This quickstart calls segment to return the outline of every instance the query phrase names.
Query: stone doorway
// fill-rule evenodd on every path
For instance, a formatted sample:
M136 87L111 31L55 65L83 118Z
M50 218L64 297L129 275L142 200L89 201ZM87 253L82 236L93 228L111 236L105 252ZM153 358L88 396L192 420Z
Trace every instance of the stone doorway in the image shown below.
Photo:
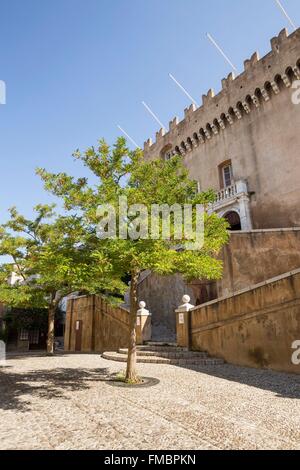
M228 222L230 225L230 229L228 230L235 231L240 231L242 230L241 221L240 217L238 213L234 211L231 211L224 215L224 217Z

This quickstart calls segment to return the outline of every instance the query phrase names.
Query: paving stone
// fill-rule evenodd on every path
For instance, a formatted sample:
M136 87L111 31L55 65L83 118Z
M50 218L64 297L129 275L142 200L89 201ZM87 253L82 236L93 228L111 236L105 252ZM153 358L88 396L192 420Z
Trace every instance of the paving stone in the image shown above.
M125 370L125 364L105 360L98 355L65 355L51 357L40 357L36 356L8 359L6 368L0 368L0 449L107 449L118 450L143 449L147 450L224 449L300 449L300 376L238 367L224 364L213 366L177 366L161 364L138 364L139 375L160 379L158 385L147 388L112 387L108 380L112 374Z

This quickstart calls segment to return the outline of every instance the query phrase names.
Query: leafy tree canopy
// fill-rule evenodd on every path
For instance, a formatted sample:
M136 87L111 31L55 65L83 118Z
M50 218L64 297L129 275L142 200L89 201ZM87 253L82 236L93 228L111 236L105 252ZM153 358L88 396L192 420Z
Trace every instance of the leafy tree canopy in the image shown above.
M93 250L89 245L89 234L85 231L80 217L72 214L62 216L54 214L54 206L38 205L35 209L35 217L31 220L27 219L14 208L10 209L10 217L7 223L0 226L0 256L8 256L10 260L0 266L0 301L10 307L23 308L48 308L49 314L48 349L49 354L53 352L55 311L61 299L72 292L93 293L108 291L114 293L124 292L125 286L113 269L111 262L103 252L93 246Z
M140 240L122 239L99 241L96 236L96 229L98 221L97 209L100 204L110 204L115 208L118 222L120 217L119 206L119 196L126 196L129 206L140 204L145 205L150 216L152 204L166 204L170 206L177 204L203 204L206 210L215 197L214 191L209 191L199 194L197 190L197 183L190 179L180 157L175 157L167 161L162 160L144 161L142 151L131 151L127 148L125 139L119 138L112 148L102 139L97 148L92 147L83 153L76 151L74 157L85 165L97 179L97 184L91 185L87 178L75 178L64 173L54 174L42 169L36 170L44 182L47 190L63 199L65 207L68 211L80 211L83 223L89 229L91 237L95 235L94 246L100 246L106 252L113 265L128 272L150 269L160 274L171 274L179 271L188 279L198 278L215 279L220 277L222 272L222 263L215 257L228 239L227 222L212 213L205 212L205 229L204 246L198 251L189 251L184 249L189 241L183 239L180 243L183 249L178 250L178 244L173 240ZM171 218L171 234L174 229Z
M130 299L131 308L130 315L130 328L126 382L138 382L136 371L136 336L135 332L138 295L137 291L139 274L144 270L149 269L161 275L180 273L187 279L219 279L222 273L222 262L216 258L221 248L228 241L227 222L208 210L209 204L216 199L213 191L198 194L197 183L191 180L180 158L175 157L167 161L160 159L145 162L141 151L129 151L125 139L119 138L112 148L102 139L97 148L92 147L83 153L76 151L74 155L96 178L96 184L91 184L87 178L75 178L64 173L54 174L40 168L37 172L44 182L45 188L55 195L62 198L66 210L81 215L81 221L89 238L89 242L93 253L105 254L104 258L109 259L116 272L122 276L129 272L131 276ZM202 204L205 210L204 217L204 244L196 251L190 250L190 240L185 236L179 239L175 222L175 214L163 217L158 232L162 234L163 221L168 220L170 224L170 239L165 239L159 236L155 239L150 237L150 226L145 223L145 216L148 222L154 205L166 205L170 207L175 204L192 206L192 225L196 227L197 204ZM118 227L117 237L103 239L103 232L97 234L98 214L97 207L106 204L113 206L108 211ZM120 237L125 221L129 228L146 229L146 237L140 238ZM137 224L135 211L124 214L120 205L120 197L127 198L128 207L134 206L141 213L147 209ZM144 206L138 209L137 205Z

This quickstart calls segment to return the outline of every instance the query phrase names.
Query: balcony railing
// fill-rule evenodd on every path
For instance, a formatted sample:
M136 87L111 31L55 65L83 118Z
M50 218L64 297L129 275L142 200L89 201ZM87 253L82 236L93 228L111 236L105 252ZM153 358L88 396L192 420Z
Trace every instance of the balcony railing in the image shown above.
M239 180L239 181L232 183L232 185L225 188L217 192L216 193L216 198L215 203L212 204L212 209L214 210L219 207L221 207L224 205L230 204L234 201L235 201L238 196L244 195L248 195L248 191L247 182L243 180Z
M216 193L216 203L220 203L224 201L237 195L237 185L238 184L234 183L232 185L223 189Z

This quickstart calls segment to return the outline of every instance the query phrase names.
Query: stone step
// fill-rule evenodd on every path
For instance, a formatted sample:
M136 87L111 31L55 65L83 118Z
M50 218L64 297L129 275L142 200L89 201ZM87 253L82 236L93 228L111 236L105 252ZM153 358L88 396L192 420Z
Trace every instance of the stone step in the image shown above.
M205 358L198 357L186 359L172 359L164 358L156 356L137 356L137 363L144 363L165 364L183 366L201 366L220 365L225 363L222 359L209 358ZM126 355L115 352L106 352L101 355L105 359L113 361L126 363L127 359Z
M167 341L149 341L145 342L145 345L150 346L155 346L153 347L159 346L157 347L161 346L172 347L177 347L177 343L175 342L170 342L166 340Z
M161 353L166 352L185 352L189 351L185 348L174 346L166 346L144 345L142 346L137 346L137 350L140 351L144 351Z
M143 350L137 349L137 356L142 356L147 357L151 356L155 357L155 356L164 358L173 359L185 359L198 357L201 358L207 358L208 354L204 352L183 351L156 351L158 350L153 351ZM119 353L122 354L127 355L128 353L128 349L119 349Z

